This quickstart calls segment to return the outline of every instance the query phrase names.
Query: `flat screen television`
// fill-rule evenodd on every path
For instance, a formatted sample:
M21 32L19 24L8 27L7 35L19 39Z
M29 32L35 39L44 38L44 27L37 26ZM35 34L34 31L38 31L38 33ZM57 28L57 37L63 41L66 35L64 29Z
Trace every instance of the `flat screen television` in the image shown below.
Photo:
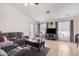
M56 34L56 29L54 28L48 28L47 31L48 34Z

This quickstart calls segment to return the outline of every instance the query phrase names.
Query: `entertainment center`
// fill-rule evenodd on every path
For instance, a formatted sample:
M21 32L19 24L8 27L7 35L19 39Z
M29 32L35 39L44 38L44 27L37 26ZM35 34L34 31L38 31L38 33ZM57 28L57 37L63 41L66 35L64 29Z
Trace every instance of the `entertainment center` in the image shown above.
M52 40L56 40L56 36L57 32L56 23L55 22L51 22L46 25L48 25L46 30L47 38L47 39Z
M52 34L56 34L56 28L47 28L47 33Z

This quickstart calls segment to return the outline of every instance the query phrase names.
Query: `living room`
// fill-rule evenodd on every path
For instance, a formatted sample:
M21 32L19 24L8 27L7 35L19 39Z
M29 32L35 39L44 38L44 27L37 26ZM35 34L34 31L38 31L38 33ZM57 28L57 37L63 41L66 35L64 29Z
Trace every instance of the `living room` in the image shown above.
M78 49L77 44L78 42L75 36L78 34L79 30L79 25L78 27L79 23L78 24L79 20L79 14L78 16L79 10L76 8L79 8L79 4L77 2L76 4L66 3L67 4L62 3L58 4L60 3L1 3L0 6L1 7L0 10L0 32L1 30L0 36L4 36L4 40L2 40L2 37L1 37L0 44L1 51L6 52L1 56L5 55L10 56L64 56L62 55L71 56L77 56L79 55L77 49ZM65 37L66 35L64 34L67 34L68 35L67 38ZM65 39L66 39L70 39L66 41ZM67 23L65 23L65 22L69 22ZM31 41L31 42L29 41L30 39ZM24 40L19 40L22 39ZM7 42L5 41L8 40ZM0 55L2 54L1 52ZM62 22L63 22L64 22L63 24ZM67 33L68 31L68 34ZM64 40L61 40L62 39Z

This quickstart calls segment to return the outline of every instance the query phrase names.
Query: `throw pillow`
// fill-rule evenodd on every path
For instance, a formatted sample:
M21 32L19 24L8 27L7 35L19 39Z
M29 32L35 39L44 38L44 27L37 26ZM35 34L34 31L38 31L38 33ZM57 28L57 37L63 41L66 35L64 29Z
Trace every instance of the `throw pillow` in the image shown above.
M6 42L8 40L6 36L2 36Z
M0 42L4 42L5 41L3 37L0 37Z

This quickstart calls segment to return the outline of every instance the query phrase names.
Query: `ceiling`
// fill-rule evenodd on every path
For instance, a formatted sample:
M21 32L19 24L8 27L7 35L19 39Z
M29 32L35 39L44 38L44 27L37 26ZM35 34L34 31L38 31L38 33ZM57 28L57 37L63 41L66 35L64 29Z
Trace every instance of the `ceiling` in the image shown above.
M62 20L59 18L63 18L77 15L79 14L79 4L75 3L39 3L39 5L32 5L24 6L24 4L22 3L16 3L12 4L9 4L12 6L16 8L27 15L31 18L38 22L45 22L52 21L56 19L59 19ZM49 14L46 13L47 11L48 13Z

